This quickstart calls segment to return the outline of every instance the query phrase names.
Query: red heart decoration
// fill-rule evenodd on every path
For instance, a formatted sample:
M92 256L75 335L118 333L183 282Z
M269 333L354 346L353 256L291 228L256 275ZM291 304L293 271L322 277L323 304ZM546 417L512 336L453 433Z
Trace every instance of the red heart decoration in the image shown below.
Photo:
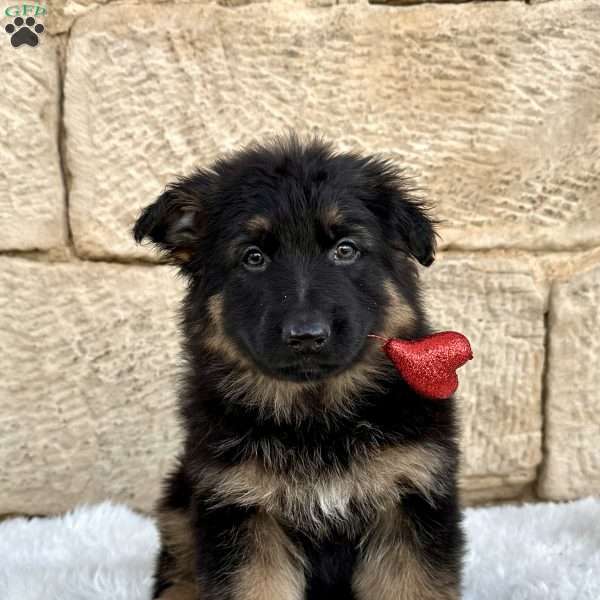
M413 340L393 339L386 340L383 349L408 385L421 395L433 399L447 399L456 391L458 384L457 369L473 357L470 343L464 335L456 332L447 331L438 333L422 338Z

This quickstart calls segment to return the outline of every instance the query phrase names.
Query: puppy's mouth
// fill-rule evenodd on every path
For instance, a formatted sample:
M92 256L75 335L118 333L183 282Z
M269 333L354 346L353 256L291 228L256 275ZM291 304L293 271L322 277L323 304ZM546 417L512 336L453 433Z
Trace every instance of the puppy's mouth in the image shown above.
M329 352L326 356L315 354L311 354L292 359L267 363L261 362L260 368L269 375L277 379L291 381L308 383L321 381L337 375L354 366L361 359L363 352L360 348L358 352L344 353L343 360L336 360Z
M363 344L356 345L349 343L342 348L337 347L329 349L325 352L308 352L294 356L288 352L282 351L280 355L260 352L255 351L251 345L245 345L245 349L257 369L265 375L275 379L303 383L318 382L336 376L353 367L364 358L365 352L371 345L366 343L367 339L365 336Z
M277 378L299 382L304 382L319 381L338 373L345 368L345 365L329 364L321 364L302 361L294 364L275 367L271 369L272 374Z

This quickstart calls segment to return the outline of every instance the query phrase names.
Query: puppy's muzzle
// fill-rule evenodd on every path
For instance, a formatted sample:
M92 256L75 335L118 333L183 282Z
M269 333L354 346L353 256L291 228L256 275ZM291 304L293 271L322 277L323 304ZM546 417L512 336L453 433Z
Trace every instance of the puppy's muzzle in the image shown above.
M282 329L282 338L284 343L295 352L302 354L310 354L320 352L327 344L331 335L331 329L328 323L319 315L304 315L302 316L297 316L285 323Z

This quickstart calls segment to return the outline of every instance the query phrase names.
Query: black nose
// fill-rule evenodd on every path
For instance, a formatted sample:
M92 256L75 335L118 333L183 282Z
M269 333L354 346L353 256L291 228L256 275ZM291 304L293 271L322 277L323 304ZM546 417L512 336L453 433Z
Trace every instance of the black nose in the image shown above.
M331 332L328 324L320 319L296 319L283 327L282 337L284 342L294 350L300 352L318 352L324 347L328 340Z

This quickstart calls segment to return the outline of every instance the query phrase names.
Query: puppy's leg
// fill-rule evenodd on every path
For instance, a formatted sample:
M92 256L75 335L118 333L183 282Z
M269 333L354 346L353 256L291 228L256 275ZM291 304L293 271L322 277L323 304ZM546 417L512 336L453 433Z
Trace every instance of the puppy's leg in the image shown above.
M305 587L304 558L300 549L294 545L274 518L262 512L234 507L212 508L206 510L198 509L196 527L198 537L197 568L201 600L303 600Z
M363 540L353 578L353 587L357 600L458 600L460 596L460 581L463 539L460 524L460 514L453 499L441 500L442 504L434 507L423 498L415 495L407 497L401 506L394 507L380 517Z
M164 487L164 494L160 501L157 511L157 518L161 544L161 548L154 575L154 589L153 598L163 600L197 600L198 596L195 571L196 567L196 545L191 517L191 503L192 487L180 466L166 481Z
M191 522L188 514L181 510L168 509L162 508L158 515L158 519L161 542L161 550L155 573L155 584L153 597L162 600L198 600L198 594L195 573L195 544Z
M199 598L197 587L195 585L185 584L176 584L166 589L159 597L159 600L198 600Z

